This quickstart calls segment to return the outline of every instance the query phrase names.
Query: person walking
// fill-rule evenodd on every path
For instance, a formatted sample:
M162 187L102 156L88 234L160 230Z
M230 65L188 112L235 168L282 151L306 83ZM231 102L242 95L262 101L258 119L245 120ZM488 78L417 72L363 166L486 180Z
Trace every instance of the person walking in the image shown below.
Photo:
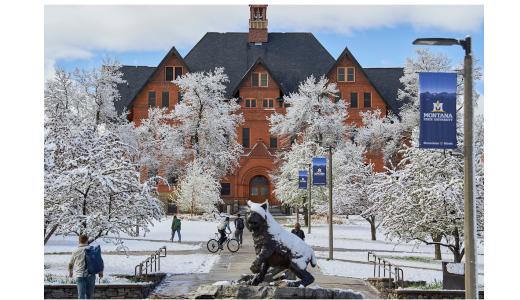
M301 227L299 223L296 223L295 226L295 228L290 232L296 235L303 240L305 240L305 235L303 231L302 229L301 231Z
M244 220L242 219L240 214L237 214L237 218L234 220L235 230L235 237L241 246L242 242L244 225Z
M228 217L225 218L225 219L220 222L217 226L217 229L220 234L220 238L218 242L219 244L219 249L223 250L223 244L226 240L227 239L226 234L226 229L230 231L228 232L231 233L231 228L230 230L229 222L230 218Z
M85 249L89 248L88 241L88 237L85 235L79 235L79 245L77 249L72 252L72 256L70 261L68 265L69 277L73 277L75 275L78 293L78 299L91 299L94 295L95 284L96 274L89 274L86 266ZM98 277L103 278L103 272L100 272Z
M173 242L175 235L176 231L178 235L178 241L180 244L181 240L181 220L175 215L174 215L171 228L172 230L171 242Z

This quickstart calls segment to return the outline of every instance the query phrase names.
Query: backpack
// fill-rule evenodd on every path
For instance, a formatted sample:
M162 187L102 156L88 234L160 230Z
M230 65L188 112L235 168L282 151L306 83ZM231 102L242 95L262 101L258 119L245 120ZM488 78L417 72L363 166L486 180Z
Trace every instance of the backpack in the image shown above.
M218 225L217 229L220 230L225 230L226 227L225 222L226 221L221 221Z
M242 218L238 218L236 221L236 228L240 230L243 230L244 228L244 222Z
M95 246L91 246L86 248L85 251L85 256L86 268L89 274L97 274L103 272L104 268L104 264L103 260L101 256L101 249L99 245Z

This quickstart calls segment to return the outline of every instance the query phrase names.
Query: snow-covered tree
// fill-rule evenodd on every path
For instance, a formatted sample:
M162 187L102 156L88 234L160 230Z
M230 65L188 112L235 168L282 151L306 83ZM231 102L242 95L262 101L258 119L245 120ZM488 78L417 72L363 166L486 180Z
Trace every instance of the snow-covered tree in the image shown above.
M322 145L335 145L345 139L347 132L347 127L345 123L347 116L347 112L345 102L338 98L338 92L335 83L329 83L324 75L318 79L311 75L299 85L298 92L284 96L284 102L289 105L285 114L274 113L269 117L271 134L281 136L300 136L302 141L307 141L318 142Z
M378 226L378 215L376 210L371 209L386 191L379 188L381 180L384 180L384 175L374 171L373 164L366 163L364 147L348 141L333 154L333 169L334 173L333 182L333 210L338 214L343 214L360 215L371 225L371 236L372 240L376 240L376 230Z
M391 114L387 116L382 115L381 110L375 110L373 111L360 112L363 121L363 125L356 129L355 142L364 148L365 151L369 151L375 153L381 153L385 162L392 160L394 163L397 159L396 155L398 150L401 148L403 143L406 138L405 133L402 129L402 125L396 116Z
M316 146L314 142L307 141L301 143L295 142L289 151L285 151L280 153L277 159L279 166L276 171L271 174L271 178L275 184L274 192L279 200L283 203L295 207L302 207L308 196L308 191L305 189L298 189L298 174L299 170L308 170L308 166L315 154L324 156L326 151L322 148L315 149ZM312 189L312 200L313 206L325 201L326 195L323 189L317 187Z
M217 68L213 71L207 72L187 73L173 82L178 85L182 93L182 102L176 105L173 113L176 120L176 125L178 136L178 140L183 141L188 145L186 149L192 159L203 162L214 170L215 175L219 178L234 170L238 165L238 160L242 152L242 147L237 140L237 128L243 121L242 115L239 111L240 107L235 99L225 99L225 85L229 80L223 68Z
M90 123L84 122L79 127L63 152L56 155L64 162L62 166L53 170L49 183L48 190L53 197L46 198L45 204L46 212L53 212L46 215L46 225L50 228L57 228L56 233L67 234L87 234L92 241L96 239L110 234L117 236L121 233L136 235L135 229L137 224L146 231L152 220L159 219L162 215L162 208L156 198L151 195L150 185L140 183L138 166L131 162L126 151L126 145L122 144L118 137L109 131L101 131Z
M174 114L166 108L149 108L147 119L142 119L138 127L132 122L119 126L117 132L122 139L129 147L130 158L139 165L142 170L155 171L161 169L166 176L170 176L179 177L182 163L184 156L184 149L182 141L178 139L178 129L173 125L174 121Z
M87 233L93 240L106 235L117 235L122 232L133 235L137 225L147 230L148 223L162 215L162 209L154 195L154 186L149 182L143 184L139 180L139 166L132 161L132 146L121 141L120 128L125 120L115 113L114 104L119 98L116 87L117 83L121 82L121 75L116 64L103 66L100 70L84 71L76 71L73 75L58 69L55 77L46 83L44 105L45 109L44 140L44 243L55 233L70 234Z
M82 92L78 98L74 103L77 104L75 108L79 117L92 120L98 125L103 124L110 126L113 124L122 124L125 120L123 115L118 115L115 108L114 103L120 100L120 96L116 85L126 82L122 78L121 66L119 62L109 59L105 59L101 68L93 68L89 70L81 69L77 69L74 73L74 78Z
M198 160L193 160L187 165L187 169L179 184L178 188L175 193L175 198L179 207L183 211L188 211L192 214L207 213L211 213L215 211L218 204L222 203L220 196L220 188L219 179L211 169L206 166L205 162Z

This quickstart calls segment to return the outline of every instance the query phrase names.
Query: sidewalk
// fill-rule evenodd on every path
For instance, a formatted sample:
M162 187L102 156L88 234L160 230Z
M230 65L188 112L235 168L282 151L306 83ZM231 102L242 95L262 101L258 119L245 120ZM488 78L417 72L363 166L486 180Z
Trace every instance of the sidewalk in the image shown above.
M238 280L242 274L251 274L249 268L255 256L251 233L246 229L244 232L244 242L240 250L236 253L230 253L227 249L220 252L220 258L208 274L191 274L173 275L166 278L163 281L152 293L149 298L186 298L188 293L197 289L199 285L207 284L211 284L218 281L227 281ZM365 298L379 298L379 294L362 279L334 276L322 275L318 265L315 269L310 266L307 269L312 273L316 280L310 287L314 287L319 286L325 288L330 288L351 289L354 291L363 293ZM196 253L208 253L205 245Z

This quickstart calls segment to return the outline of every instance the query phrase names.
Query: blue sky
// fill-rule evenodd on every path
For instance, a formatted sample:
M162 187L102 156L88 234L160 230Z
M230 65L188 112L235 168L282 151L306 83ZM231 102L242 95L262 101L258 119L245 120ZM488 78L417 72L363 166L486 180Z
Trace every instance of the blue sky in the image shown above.
M127 7L81 7L45 7L45 58L46 78L56 66L69 70L98 66L104 57L115 57L123 64L156 66L172 45L184 56L207 31L227 32L232 31L247 32L248 6L201 6L163 7L151 6L135 9ZM328 51L336 58L347 45L363 67L403 67L406 58L414 55L413 39L420 37L445 37L462 38L467 34L472 35L474 56L479 60L477 64L483 68L484 60L483 8L479 6L429 6L321 6L317 7L295 6L268 6L269 31L301 31L312 32ZM462 61L464 51L458 46L444 47L429 47L432 51L446 53L454 65ZM474 83L477 89L483 95L483 81Z

